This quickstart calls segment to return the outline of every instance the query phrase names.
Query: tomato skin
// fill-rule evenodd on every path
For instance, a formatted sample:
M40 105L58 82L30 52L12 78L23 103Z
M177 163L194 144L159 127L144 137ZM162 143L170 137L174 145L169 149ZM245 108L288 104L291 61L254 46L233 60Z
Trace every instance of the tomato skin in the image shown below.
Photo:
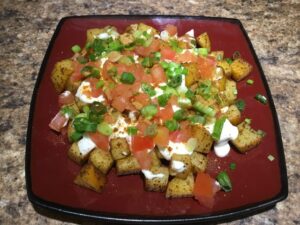
M169 120L173 118L173 113L174 115L173 109L171 104L167 104L165 108L159 110L157 114L156 115L157 118L159 118L164 121Z
M175 59L176 53L175 51L168 47L164 47L166 48L161 49L161 57L164 61L164 59L173 60Z
M158 128L157 129L157 133L153 140L155 144L162 147L166 147L168 145L169 141L169 130L165 127L160 127Z
M167 81L167 77L166 76L163 68L159 64L155 64L151 69L151 74L153 79L153 83L155 83L157 85L161 83L163 83Z
M140 150L142 151L137 151L133 153L134 156L137 160L138 161L141 168L141 169L148 170L151 168L152 160L151 156L148 152L148 150Z
M103 90L101 88L97 88L97 84L99 80L97 78L89 77L91 78L87 78L86 81L90 83L91 90L90 95L90 96L95 97L97 97L101 95L102 93L103 95ZM89 94L88 92L87 95Z
M156 52L159 51L160 45L160 41L158 39L154 39L151 44L147 47L143 46L139 46L135 47L134 52L135 50L135 53L143 57L145 57L149 56L152 52Z
M213 207L214 203L214 199L215 193L220 189L216 187L215 180L208 175L208 174L201 172L200 171L197 175L195 182L194 189L194 195L197 200L204 206L211 209Z
M131 151L136 152L146 150L152 150L154 147L154 143L152 138L148 136L146 136L136 135L132 137Z
M110 76L108 71L112 69L114 66L115 68L115 64L107 60L103 65L102 74L102 75L105 80L111 80L111 74Z
M88 132L87 134L91 140L95 143L97 147L103 150L108 151L109 149L109 137L101 134L97 132Z
M60 94L58 98L58 102L59 106L61 106L71 104L75 101L75 98L73 94L69 91L64 91L64 92Z
M66 126L67 122L68 122L68 118L66 118L64 114L59 111L54 117L49 124L49 127L53 130L58 131L56 132L61 132L61 129Z
M208 57L203 57L199 56L197 60L199 72L200 78L207 79L212 79L214 71L216 67L216 63L215 59Z
M185 52L181 54L177 54L176 56L176 60L175 61L179 63L195 62L197 62L197 56L192 53L188 51Z
M173 36L177 34L177 27L171 24L167 24L165 28L165 30L170 34L168 35Z
M137 102L141 104L142 106L146 106L150 104L150 100L149 95L148 95L145 93L140 93L136 95L132 98L132 102Z
M85 66L84 65L79 63L80 62L74 61L73 60L73 65L74 71L70 77L70 82L73 83L78 82L76 81L80 81L85 77L80 73L81 69Z
M119 112L123 112L126 108L126 106L128 103L128 99L126 97L122 96L121 96L117 98L114 98L111 103L111 106L118 110Z
M186 143L191 137L192 136L191 134L191 130L188 128L183 129L181 128L182 129L171 132L169 137L172 142L182 142Z

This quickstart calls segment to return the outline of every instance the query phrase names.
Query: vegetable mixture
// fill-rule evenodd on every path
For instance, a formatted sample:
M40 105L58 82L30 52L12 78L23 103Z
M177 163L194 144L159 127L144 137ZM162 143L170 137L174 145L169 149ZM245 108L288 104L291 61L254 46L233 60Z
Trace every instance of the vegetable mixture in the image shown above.
M230 152L230 142L239 152L243 153L257 146L262 140L262 132L253 130L249 118L241 122L241 113L245 107L245 101L236 98L238 93L236 82L244 79L251 73L252 67L237 51L231 58L225 58L223 51L212 51L208 33L203 33L196 37L193 29L179 37L176 26L169 24L160 32L153 27L142 23L129 25L123 33L119 33L115 27L109 26L87 30L87 40L85 46L74 45L71 49L74 57L57 62L51 75L54 87L59 94L58 101L61 108L49 125L56 133L66 130L71 146L68 152L69 159L82 166L80 173L74 179L74 183L101 193L106 181L106 176L114 165L118 175L143 174L146 191L165 192L166 198L193 197L206 207L213 208L215 192L221 191L230 192L234 188L226 171L222 171L214 178L206 172L208 161L207 154L213 150L218 157L226 157ZM259 93L254 98L267 105L267 98ZM247 85L254 85L253 80L247 80ZM232 162L229 169L234 170L236 166Z

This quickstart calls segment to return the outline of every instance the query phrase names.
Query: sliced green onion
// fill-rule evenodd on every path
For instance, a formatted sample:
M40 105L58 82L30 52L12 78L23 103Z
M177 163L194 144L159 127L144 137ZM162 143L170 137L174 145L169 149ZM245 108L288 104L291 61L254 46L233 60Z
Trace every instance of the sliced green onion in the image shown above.
M149 95L151 97L156 95L156 91L154 89L150 84L146 83L142 83L141 87L142 91Z
M212 136L213 139L217 141L219 141L222 131L224 123L225 123L226 118L224 117L221 118L217 120L216 121L214 125Z
M221 187L225 192L229 192L232 191L232 185L230 179L228 175L225 171L220 172L217 176L217 180L219 183Z
M110 136L112 134L113 130L111 126L107 123L105 122L101 122L103 123L98 124L97 129L100 133L106 136Z
M245 109L245 105L246 105L244 101L244 100L239 99L239 100L236 101L235 104L239 111L243 111Z
M203 98L207 100L208 99L211 97L211 81L207 80L201 83L200 84L197 90L197 91Z
M263 104L267 104L267 98L264 96L260 94L256 94L255 99L261 103Z
M228 64L232 64L233 62L234 61L230 58L227 58L225 59Z
M231 170L235 170L236 168L236 163L230 163L229 167Z
M104 80L100 80L96 83L96 88L99 89L97 88L102 88L104 85Z
M195 115L188 118L188 120L193 124L204 124L205 122L205 117L199 115Z
M75 53L79 53L81 51L81 47L79 45L76 45L72 46L71 50Z
M267 133L261 130L257 130L257 134L261 136L262 137L264 137L266 134Z
M75 59L81 64L85 64L89 61L83 56L79 56Z
M146 119L151 119L158 111L157 106L150 104L152 105L148 105L142 108L141 113Z
M78 117L80 118L75 118L73 122L73 125L76 131L81 133L86 132L95 132L97 129L97 123L92 122L87 119L88 118L82 117Z
M169 130L170 131L174 131L178 129L179 127L179 125L177 121L172 119L173 120L169 120L165 121L165 125Z
M144 134L146 136L150 136L152 137L156 135L157 133L157 126L155 123L150 125L145 129Z
M97 67L90 66L87 66L83 67L80 71L80 73L86 77L94 77L98 78L100 76L100 72L99 69L95 68Z
M145 57L141 63L143 67L149 68L153 66L153 62L150 57Z
M79 132L76 131L74 132L70 135L70 140L73 142L75 142L82 138L83 134Z
M84 113L88 114L90 111L90 107L88 105L84 105L82 109Z
M249 79L245 82L249 85L255 84L253 83L255 82L251 79Z
M215 116L216 113L214 109L208 106L206 106L199 102L196 102L193 106L193 108L199 112L200 112L211 117Z
M275 159L275 157L274 156L270 154L269 156L268 154L268 158L270 161L274 161Z
M175 111L173 115L173 118L178 121L181 121L186 119L187 117L187 112L185 110L181 109L180 109L176 111Z
M207 56L208 54L208 49L206 48L199 48L199 54L203 56Z
M125 84L133 84L135 82L135 78L133 74L128 72L123 72L121 75L120 81Z
M70 118L74 118L75 114L76 114L75 110L71 107L67 106L63 106L65 107L62 107L60 111L65 115L66 115Z
M169 94L161 94L163 95L159 95L157 99L158 99L158 102L159 106L163 107L166 106L171 95Z
M250 125L251 123L251 119L249 118L245 118L245 122Z
M178 103L180 107L185 108L190 108L192 105L192 103L190 99L188 98L183 97L179 97L178 99Z
M171 77L168 82L168 86L173 87L171 88L176 88L181 85L182 81L182 75L178 75Z
M90 111L95 113L98 114L102 115L106 113L107 111L107 109L105 105L99 102L93 102L90 106Z
M127 133L131 136L136 135L138 130L137 127L131 126L130 125L127 129Z
M158 61L161 59L161 53L159 52L155 52L154 54L154 58L157 62Z
M91 53L89 56L89 58L91 61L95 61L97 58L97 56L96 55Z
M189 89L188 89L186 93L185 92L185 97L186 97L191 100L193 101L195 99L195 95L194 92Z

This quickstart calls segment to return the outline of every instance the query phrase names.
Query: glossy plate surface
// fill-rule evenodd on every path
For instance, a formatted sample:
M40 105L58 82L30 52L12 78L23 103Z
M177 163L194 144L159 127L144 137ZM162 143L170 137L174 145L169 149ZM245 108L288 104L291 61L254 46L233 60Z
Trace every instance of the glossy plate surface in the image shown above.
M284 155L279 127L274 106L265 77L249 39L239 20L222 18L163 16L86 16L63 18L58 25L45 56L34 91L31 105L27 137L26 162L26 177L28 194L29 198L34 205L71 215L108 221L131 222L152 222L165 223L172 222L176 223L213 221L223 219L236 218L254 213L267 208L286 198L288 190ZM73 180L80 168L67 158L67 152L69 145L65 137L56 134L48 129L48 123L58 110L57 97L49 77L56 61L73 56L69 48L75 44L84 45L88 28L102 27L108 25L116 26L121 33L128 24L143 22L161 30L168 23L176 25L180 35L194 28L196 36L203 32L207 32L211 38L212 50L224 50L226 57L230 57L237 49L245 59L253 66L253 71L248 78L254 80L254 85L250 86L244 80L238 83L238 97L245 100L246 106L243 117L252 118L252 126L256 129L261 129L267 133L261 144L245 155L240 154L232 149L228 157L221 159L216 158L213 153L209 155L212 159L208 169L213 176L223 170L227 170L233 183L233 191L229 193L219 192L216 197L214 209L207 209L191 198L173 199L166 199L162 193L144 192L142 178L138 175L116 177L114 169L110 172L106 186L101 194L73 185ZM253 99L257 92L267 96L269 102L266 106ZM231 161L237 164L236 170L232 171L228 168ZM274 162L268 159L269 155L275 156Z

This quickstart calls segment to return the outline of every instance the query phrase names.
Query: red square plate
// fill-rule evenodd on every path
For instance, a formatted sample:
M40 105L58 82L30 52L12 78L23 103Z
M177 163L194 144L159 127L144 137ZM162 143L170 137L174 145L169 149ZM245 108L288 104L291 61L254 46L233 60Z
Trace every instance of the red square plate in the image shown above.
M182 16L83 16L63 18L59 23L44 58L34 90L30 111L27 136L26 163L26 176L28 196L30 200L34 205L60 213L105 221L129 223L181 223L215 221L238 218L255 213L273 206L287 197L288 189L284 153L278 121L272 98L266 80L251 43L240 21L235 19ZM213 50L224 50L226 57L231 56L237 49L245 59L253 65L253 71L248 79L254 80L254 85L250 86L244 81L238 83L239 97L245 100L247 109L242 113L244 117L252 118L252 126L267 133L262 143L255 149L244 155L231 151L229 156L222 160L216 159L216 165L209 165L213 175L220 171L228 168L231 161L236 163L237 169L233 171L228 171L233 184L233 191L229 193L218 192L213 209L207 209L191 198L173 199L166 199L162 193L144 192L142 179L137 175L117 177L114 170L109 173L108 182L101 194L74 185L73 180L80 168L67 158L67 150L69 146L64 137L57 135L49 130L48 123L58 110L57 97L50 80L50 75L56 61L73 56L69 48L75 44L84 45L88 28L102 27L108 25L114 25L121 33L128 24L143 22L161 30L167 24L175 24L178 28L179 34L183 34L191 29L195 29L195 36L206 31L211 38ZM262 104L253 99L257 92L267 96L268 101L267 105ZM273 161L268 160L269 155L276 157Z

